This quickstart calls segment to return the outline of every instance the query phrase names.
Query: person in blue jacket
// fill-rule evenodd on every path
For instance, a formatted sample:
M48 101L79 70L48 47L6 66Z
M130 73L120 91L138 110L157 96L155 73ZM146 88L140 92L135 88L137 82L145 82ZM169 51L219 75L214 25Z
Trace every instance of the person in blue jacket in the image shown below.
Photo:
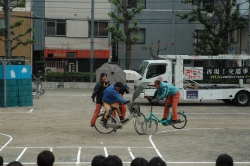
M168 97L166 103L164 107L164 112L163 116L162 121L166 120L169 112L169 106L167 105L171 104L172 106L172 113L173 111L172 118L172 123L176 123L178 118L177 111L177 106L180 100L180 93L178 89L179 88L177 88L171 84L163 82L157 79L154 83L155 83L155 86L158 90L156 97L156 99L162 99L166 97Z
M102 99L103 101L103 105L106 111L105 116L104 114L103 125L106 127L108 116L111 109L112 108L116 110L119 116L121 121L124 122L128 120L126 118L125 120L122 116L121 112L119 108L119 103L125 103L125 104L129 102L130 101L127 101L123 98L122 97L119 93L119 92L123 87L124 86L122 82L117 82L113 85L110 85L109 87L104 90Z

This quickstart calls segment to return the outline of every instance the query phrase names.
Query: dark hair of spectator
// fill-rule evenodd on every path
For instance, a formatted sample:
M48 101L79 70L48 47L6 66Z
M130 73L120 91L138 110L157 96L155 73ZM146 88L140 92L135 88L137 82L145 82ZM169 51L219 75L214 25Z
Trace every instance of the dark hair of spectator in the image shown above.
M123 88L123 86L124 86L122 82L116 82L114 86L116 87Z
M40 166L52 166L55 160L55 158L52 152L47 150L45 150L40 153L39 154L37 157L37 165Z
M159 157L154 157L149 161L148 166L166 166L166 163Z
M12 161L14 162L10 162L7 166L24 166L18 161Z
M148 165L148 161L146 159L139 157L136 158L131 162L130 166L147 166Z
M107 77L107 74L105 73L101 73L100 78L100 82L101 80L102 77Z
M234 164L233 165L233 160L231 156L227 154L222 154L219 156L218 157L216 161L216 166L233 166Z
M123 164L121 160L118 156L114 155L110 155L104 159L102 163L102 166L122 166Z
M0 156L0 166L2 166L4 162L2 156Z
M103 155L98 155L96 156L92 159L91 166L101 166L103 161L105 158Z

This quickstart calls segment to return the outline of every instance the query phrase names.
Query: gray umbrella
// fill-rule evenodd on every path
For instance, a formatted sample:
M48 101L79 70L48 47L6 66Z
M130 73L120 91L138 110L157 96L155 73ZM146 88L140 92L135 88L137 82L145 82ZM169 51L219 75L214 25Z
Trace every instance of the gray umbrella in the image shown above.
M126 74L118 65L110 64L103 64L101 67L96 70L96 81L98 82L100 79L100 74L102 73L106 73L107 75L107 82L108 80L111 84L115 84L117 82L123 82L121 83L126 84Z
M140 84L136 87L136 88L133 94L132 102L134 102L136 98L140 95L144 88L148 86L148 84L152 83L150 82L144 82Z

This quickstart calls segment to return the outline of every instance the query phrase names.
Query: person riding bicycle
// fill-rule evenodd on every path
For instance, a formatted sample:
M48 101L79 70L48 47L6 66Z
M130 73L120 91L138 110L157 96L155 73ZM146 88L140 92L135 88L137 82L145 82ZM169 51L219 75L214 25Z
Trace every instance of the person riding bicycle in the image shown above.
M177 121L178 116L177 113L177 106L180 100L180 93L176 87L171 84L163 82L161 82L158 78L154 83L156 88L158 89L158 93L157 94L156 99L161 99L168 96L166 103L164 107L164 112L163 116L162 121L166 120L169 112L169 107L168 105L172 104L172 113L173 111L172 119L172 123L176 123Z
M96 103L96 107L91 120L90 122L92 128L93 127L95 126L95 122L99 114L103 104L102 100L103 92L109 84L107 82L106 84L107 74L105 73L101 73L100 77L100 81L96 84L93 90L92 96L91 97L93 102ZM95 100L96 98L96 102Z
M125 119L123 118L119 108L119 103L127 103L130 101L127 101L123 98L121 96L119 93L119 92L122 88L123 87L123 83L119 82L117 82L113 85L110 85L109 87L104 90L103 95L103 99L102 97L103 103L103 105L106 111L106 112L103 119L103 126L105 126L106 127L108 116L112 110L111 108L115 109L118 114L120 119L123 122L125 122L129 119Z

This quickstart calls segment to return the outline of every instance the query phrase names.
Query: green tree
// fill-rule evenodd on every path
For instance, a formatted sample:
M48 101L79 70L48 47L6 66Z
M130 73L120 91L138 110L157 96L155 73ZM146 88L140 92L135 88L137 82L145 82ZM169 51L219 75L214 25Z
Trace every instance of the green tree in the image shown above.
M15 34L13 30L18 27L22 26L24 22L24 20L23 19L19 19L19 20L10 26L11 30L10 34L12 35L11 44L11 51L12 51L18 47L20 45L26 46L26 45L35 43L35 40L31 39L27 39L26 41L22 41L22 37L32 32L34 32L34 29L30 27L24 33L20 34ZM27 0L22 0L17 2L19 3L14 3L18 1L16 0L10 0L11 4L12 2L11 8L11 12L14 8L19 7L25 7L26 1ZM4 14L5 25L7 25L7 1L9 0L0 0L0 6L4 7L3 8ZM5 36L5 39L2 39L0 38L1 41L5 42L6 39L7 41L7 29L6 27L4 28L0 28L0 34ZM5 48L7 49L6 45Z
M135 15L139 15L144 7L142 6L138 6L140 1L141 0L110 0L108 1L116 6L116 10L108 13L109 16L114 20L116 20L116 22L112 24L107 27L107 30L112 33L112 43L118 42L118 41L126 45L126 64L125 62L126 70L130 68L131 61L131 57L132 45L136 44L136 42L141 38L138 36L131 37L131 32L139 30L138 22L134 20ZM121 27L117 26L121 24Z
M193 8L191 12L183 14L178 13L177 15L182 19L187 19L189 23L198 22L205 26L203 31L199 33L194 33L193 36L196 42L192 44L196 47L194 50L197 54L206 55L214 55L223 54L227 53L228 48L231 44L231 41L227 41L230 34L236 30L246 28L247 24L245 20L241 18L239 10L233 10L236 6L236 0L223 0L217 1L211 0L207 1L203 1L204 5L201 8L200 4L196 4L194 0L183 0L182 2L186 4L192 4L197 7Z

